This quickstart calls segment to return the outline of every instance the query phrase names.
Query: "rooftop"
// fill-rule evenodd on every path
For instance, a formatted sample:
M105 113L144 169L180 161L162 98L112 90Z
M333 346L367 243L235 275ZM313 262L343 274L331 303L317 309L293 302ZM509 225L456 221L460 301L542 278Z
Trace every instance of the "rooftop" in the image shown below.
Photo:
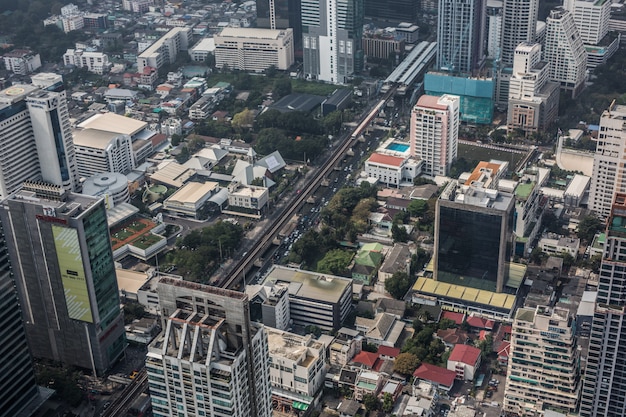
M285 36L288 31L286 30L278 30L258 28L229 27L225 27L217 37L251 38L252 39L271 39L275 40Z
M502 293L497 293L485 290L480 290L473 288L436 281L430 278L419 277L413 287L414 291L436 296L462 300L466 302L474 303L484 305L495 308L511 310L515 303L515 295Z
M73 141L76 146L80 146L102 150L106 150L113 140L123 135L110 131L94 129L90 129L77 130L73 132Z
M318 274L313 272L280 266L275 266L270 270L263 284L272 283L284 283L289 285L289 291L290 295L300 298L312 299L332 303L336 303L340 301L341 297L348 287L352 286L352 280L331 275L325 274Z
M454 383L456 376L456 372L434 365L426 363L422 363L422 364L413 374L414 377L424 380L433 382L446 387L451 387Z
M461 362L472 366L476 364L481 354L481 350L475 347L467 345L461 344L457 344L453 348L448 360L450 361Z
M78 125L79 128L88 129L94 129L132 136L147 127L147 123L142 121L119 115L111 112L96 114Z
M169 202L177 202L182 204L195 203L207 195L213 193L219 186L219 184L215 182L197 183L199 182L189 182L173 194L168 199Z
M385 165L397 167L401 167L404 162L404 158L381 154L382 153L374 153L369 157L368 162Z

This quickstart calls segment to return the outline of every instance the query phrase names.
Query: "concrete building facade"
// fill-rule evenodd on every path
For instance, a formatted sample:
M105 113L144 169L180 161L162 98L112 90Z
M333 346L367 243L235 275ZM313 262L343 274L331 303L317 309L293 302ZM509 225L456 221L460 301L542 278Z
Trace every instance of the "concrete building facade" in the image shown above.
M0 161L0 197L6 197L19 188L24 181L36 181L41 180L64 187L70 191L75 190L78 186L77 168L66 100L64 91L44 91L32 85L16 85L0 92L0 147L3 155Z
M596 141L596 152L594 157L593 170L590 187L588 207L601 217L605 218L609 216L613 199L616 193L626 193L626 182L624 178L626 171L625 163L626 159L625 149L626 139L626 132L624 123L626 119L626 106L613 103L602 114L600 120L600 127Z
M437 47L437 70L466 74L475 74L483 64L485 57L484 49L485 41L486 0L440 0L438 8Z
M546 32L543 44L543 59L550 63L549 70L550 80L560 83L561 89L571 91L573 99L578 96L585 86L587 66L587 54L581 37L575 24L573 15L567 10L560 7L551 11L546 21Z
M423 95L419 99L411 113L410 134L411 155L423 160L422 173L427 176L432 177L439 175L446 176L451 165L457 158L458 141L460 97L451 95L444 95L440 97Z
M247 71L262 72L272 66L280 70L288 70L294 62L294 43L293 32L292 28L280 30L245 28L224 28L220 34L214 37L216 67Z
M581 385L580 356L577 344L575 318L566 308L539 306L535 308L522 308L518 310L512 326L511 343L503 407L505 412L527 417L543 415L546 409L568 414L575 414L578 410L578 403Z
M598 293L590 334L589 349L581 397L580 416L585 417L600 416L604 417L624 415L626 407L626 363L624 359L623 348L626 344L626 277L626 203L626 193L617 192L608 218L604 250L600 267Z
M349 82L353 74L361 70L363 65L362 38L364 12L363 7L363 0L303 0L301 4L301 10L303 37L303 72L307 79L323 81L335 84L345 84Z
M112 65L109 61L107 53L87 51L80 49L68 49L63 56L64 65L73 65L79 68L86 68L90 72L101 75L107 73Z
M197 416L217 416L268 417L272 416L267 333L263 327L250 322L248 297L242 293L162 276L157 287L160 308L163 319L163 332L149 345L146 362L154 417L168 417L174 415Z
M159 69L164 65L169 64L174 62L178 53L187 50L191 44L193 32L191 28L185 27L175 27L164 35L148 48L141 53L137 58L137 69L139 73L143 72L144 67L148 66Z
M16 74L23 75L29 74L41 67L41 62L40 55L28 50L21 49L19 50L14 50L6 53L2 56L5 68L7 70Z
M0 216L8 246L31 352L34 357L57 361L69 366L75 366L91 370L96 375L102 375L123 355L125 344L123 315L121 309L105 209L102 199L66 192L62 187L28 183L21 190L2 202Z

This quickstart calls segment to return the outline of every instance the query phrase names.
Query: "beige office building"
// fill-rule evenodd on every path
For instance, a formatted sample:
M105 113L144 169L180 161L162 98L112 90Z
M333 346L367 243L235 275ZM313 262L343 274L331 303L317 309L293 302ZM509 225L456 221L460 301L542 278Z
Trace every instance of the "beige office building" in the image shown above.
M215 51L216 67L258 72L262 72L273 65L280 70L287 70L294 62L294 44L293 32L291 28L279 30L251 28L227 28L223 29L220 34L215 36Z

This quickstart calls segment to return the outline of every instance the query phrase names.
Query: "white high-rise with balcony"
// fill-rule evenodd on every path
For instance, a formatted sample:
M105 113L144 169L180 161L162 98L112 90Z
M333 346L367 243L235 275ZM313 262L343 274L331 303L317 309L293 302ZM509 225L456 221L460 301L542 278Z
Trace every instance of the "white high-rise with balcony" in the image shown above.
M564 0L563 7L572 13L575 23L581 38L585 44L598 45L608 32L609 22L611 11L611 6L612 2L608 0Z
M505 387L503 408L505 412L521 416L536 417L548 409L568 414L577 412L581 383L579 351L575 335L575 319L566 308L540 306L535 308L522 308L517 311L512 327L510 356Z
M588 207L601 217L605 218L609 216L615 193L626 193L626 130L625 126L626 118L626 105L617 105L613 102L609 108L602 113L599 123L600 127L596 141L596 152L594 158L593 171L590 188Z
M546 31L543 49L544 60L550 63L550 80L560 83L561 89L571 91L573 99L584 89L585 85L587 61L587 54L582 40L576 27L572 13L561 7L559 7L551 11L546 21Z
M411 113L410 136L411 155L422 159L424 163L422 169L423 174L431 177L447 175L450 166L457 159L460 101L460 97L446 94L440 97L425 95L421 96Z

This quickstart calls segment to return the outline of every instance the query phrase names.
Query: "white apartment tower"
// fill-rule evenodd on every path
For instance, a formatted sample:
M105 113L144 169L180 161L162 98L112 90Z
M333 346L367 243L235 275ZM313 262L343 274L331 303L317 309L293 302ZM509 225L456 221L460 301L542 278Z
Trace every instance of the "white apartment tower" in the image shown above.
M626 331L626 194L617 193L607 224L605 246L600 268L598 294L591 329L587 362L580 404L580 417L605 417L624 416L626 412L626 363L625 359Z
M184 416L189 417L211 416L216 417L236 416L247 417L268 417L272 416L268 343L267 334L262 325L250 323L248 297L242 293L194 283L170 277L162 277L158 284L159 304L164 321L162 333L149 345L146 361L154 417Z
M584 89L586 76L587 60L587 53L575 24L572 13L561 7L559 7L551 11L546 21L546 31L543 49L544 60L550 63L550 80L560 83L561 89L571 91L573 99Z
M63 187L69 191L74 191L78 187L77 168L66 99L64 91L45 91L33 85L16 85L0 92L0 147L3 156L0 160L0 198L4 198L21 187L23 181L37 181L41 180Z
M590 45L599 45L601 40L605 37L608 32L612 1L606 0L564 0L563 7L572 13L575 23L583 43Z
M538 0L503 0L503 17L501 37L501 62L504 67L512 67L516 47L523 42L533 42L535 38L538 13Z
M535 308L522 308L517 311L512 327L510 356L505 387L503 408L505 412L524 417L534 417L543 415L544 410L549 409L565 414L576 413L578 409L578 402L581 384L580 359L575 334L575 318L565 308L539 306Z
M613 102L608 109L603 112L600 121L600 127L596 141L596 152L594 157L593 172L590 187L588 207L601 217L605 218L609 216L615 193L626 193L626 183L625 179L626 171L626 132L625 128L626 116L626 105L617 105Z
M411 156L422 158L423 162L422 174L431 177L447 175L450 166L457 159L459 120L460 97L446 94L440 97L424 95L420 97L411 114L410 138Z
M254 28L224 28L220 34L214 36L216 67L221 68L227 66L232 69L247 71L262 72L272 66L280 70L287 70L294 62L294 45L293 28L279 30Z
M344 84L348 82L355 72L359 71L363 64L362 38L363 16L364 11L363 0L302 0L301 5L301 12L303 35L303 69L306 78L323 81L335 84Z

